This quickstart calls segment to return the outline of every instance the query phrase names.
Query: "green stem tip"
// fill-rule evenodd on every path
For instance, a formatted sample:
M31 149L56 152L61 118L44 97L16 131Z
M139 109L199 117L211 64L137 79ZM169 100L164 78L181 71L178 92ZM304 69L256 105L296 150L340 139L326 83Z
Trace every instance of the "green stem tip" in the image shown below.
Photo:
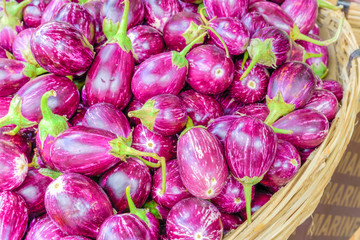
M129 184L126 188L126 196L128 203L129 209L131 214L133 214L137 216L141 219L149 226L150 226L150 223L148 217L147 218L146 213L149 211L145 209L138 209L135 205L131 197L130 190L130 186Z
M251 200L252 190L253 184L246 183L242 183L244 189L244 193L245 197L246 206L247 222L250 223L252 222L251 215Z
M40 174L44 175L42 176L47 176L53 179L55 179L60 176L64 174L58 171L54 171L50 169L46 168L42 168L38 170Z

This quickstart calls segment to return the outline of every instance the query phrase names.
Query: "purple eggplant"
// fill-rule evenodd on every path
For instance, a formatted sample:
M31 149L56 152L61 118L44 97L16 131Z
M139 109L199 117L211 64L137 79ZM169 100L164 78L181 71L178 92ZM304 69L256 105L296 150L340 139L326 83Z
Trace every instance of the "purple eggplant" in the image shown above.
M283 65L287 59L287 56L291 48L291 44L289 36L284 31L279 29L275 27L265 27L256 32L252 37L250 44L247 50L252 60L249 66L246 70L241 76L240 80L244 79L251 71L257 63L265 67L275 67Z
M59 240L63 237L67 236L68 235L61 230L61 229L56 226L54 222L50 219L48 215L45 215L45 217L41 219L30 228L25 240L48 240L50 239L55 240Z
M83 6L77 3L68 3L64 5L54 14L52 21L59 21L66 22L72 25L80 31L86 38L90 44L93 44L95 39L95 21L93 17L87 9Z
M88 11L92 16L94 20L95 28L95 39L94 44L97 48L97 46L101 46L106 40L106 38L103 31L103 15L102 15L103 1L97 0L91 0L93 1L89 1L84 4L83 3L83 7L87 9Z
M225 143L225 149L226 159L231 172L236 179L242 183L244 189L246 204L246 210L248 218L248 222L251 222L251 215L250 210L252 186L260 182L267 171L269 170L273 163L277 145L277 138L274 132L270 127L266 125L260 120L247 116L243 116L235 121L233 125L230 128L226 136Z
M257 12L249 12L243 16L241 20L242 22L248 29L251 37L253 36L255 32L261 29L269 26L269 25L262 16L262 15Z
M166 176L167 180L166 181L167 186L165 194L161 194L162 186L162 173L160 168L155 173L153 177L153 183L152 188L151 195L155 202L166 208L170 209L177 203L182 200L186 198L193 197L186 188L182 182L180 174L179 169L178 161L176 159L167 162L166 166L167 171Z
M12 54L6 50L4 48L0 47L0 59L3 58L7 59L9 58L13 58Z
M299 153L301 157L301 163L302 165L305 164L306 161L311 154L315 149L316 148L313 148L309 149L303 149L299 151Z
M90 239L85 237L79 236L66 236L68 237L63 237L59 239L61 240L90 240Z
M117 135L117 136L121 136L126 138L130 135L131 131L130 125L125 115L118 109L114 106L110 104L106 103L99 103L89 107L86 113L83 118L82 122L82 126L96 128L106 130L111 132Z
M235 74L233 82L229 88L229 92L231 96L242 102L246 104L250 104L262 101L265 97L270 75L266 68L258 65L255 65L246 77L242 79L242 76L250 64L249 60L245 62L244 67L242 67L242 60L235 63Z
M59 9L66 4L72 2L69 0L51 0L47 6L46 7L42 14L41 21L41 25L45 24L49 22L53 19L54 14L56 14Z
M273 127L292 131L292 133L288 134L277 133L278 138L289 142L297 148L299 149L314 148L321 144L327 135L329 130L329 122L325 116L321 113L311 109L299 109L283 117L274 123Z
M161 224L166 222L168 214L170 210L170 209L164 207L158 204L153 200L152 201L146 202L143 207L146 209L147 209L159 220Z
M230 214L222 213L221 211L221 220L224 230L224 235L229 232L238 228L243 222L243 221L240 216Z
M205 200L197 198L188 198L179 202L172 208L170 212L167 220L166 229L167 235L169 239L179 239L188 240L196 238L201 239L206 239L213 240L222 239L223 235L223 228L220 216L222 215L217 208L211 203Z
M185 57L188 52L198 39L204 37L206 33L201 35L180 52L172 51L166 52L152 56L139 65L131 81L131 89L136 99L143 103L144 103L149 99L160 94L170 94L177 95L184 86L188 68L188 62ZM155 0L148 0L153 1Z
M126 196L126 187L131 184L131 196L134 200L137 207L141 207L145 202L149 195L151 190L151 176L148 168L141 162L135 159L131 158L126 161L127 162L122 162L117 165L105 173L101 178L99 182L100 186L104 189L113 205L114 208L120 213L129 208Z
M143 104L139 101L135 99L133 99L129 104L127 108L126 107L125 115L128 116L128 112L138 110L142 108ZM139 119L135 117L129 117L129 121L131 126L135 126L142 123L141 122L140 119Z
M52 182L52 179L39 173L38 170L30 170L21 186L14 190L17 193L22 196L26 203L28 209L28 213L33 216L38 216L45 213L46 211L45 209L44 198L47 186Z
M280 187L286 185L295 175L298 171L301 165L301 161L300 154L294 146L288 142L279 139L277 146L275 157L273 164L270 169L265 175L260 184L270 187Z
M163 32L164 27L169 18L178 13L181 11L181 6L178 0L144 0L143 2L145 9L145 17L147 24L153 27L161 32Z
M266 100L270 113L265 121L266 124L271 125L279 118L295 110L303 107L311 97L315 89L316 79L313 71L307 64L299 62L287 62L271 75L268 87Z
M161 157L164 157L166 161L176 158L177 140L177 136L165 136L158 134L152 132L142 124L138 124L138 125L134 127L132 134L132 142L131 147L137 150L156 154ZM144 159L148 161L153 163L157 163L159 161L153 158L144 156Z
M292 42L292 46L291 51L287 60L288 61L292 61L307 62L311 59L315 59L322 58L323 54L321 53L315 53L307 52L303 46L294 42ZM314 44L310 43L304 41L300 41L300 42L304 42L304 44L309 44L313 45ZM326 72L327 74L327 68L323 68ZM315 46L320 47L320 46L315 45ZM312 66L315 67L315 66L316 65Z
M195 13L184 12L180 12L171 17L166 23L163 30L163 36L167 47L171 50L177 51L179 52L183 50L186 46L203 33L205 32L205 29L201 27L203 23L202 22L199 14ZM205 40L205 35L203 38L199 39L197 43L193 47L199 46L203 44Z
M338 81L330 80L324 80L322 83L322 88L331 92L335 95L339 103L340 103L343 97L343 94L344 90L342 86Z
M22 239L25 233L28 221L28 212L25 201L17 193L6 191L2 191L4 192L0 192L0 239L17 240Z
M39 67L38 63L36 62L30 48L30 40L33 33L34 31L35 33L35 28L28 28L19 33L14 40L12 48L12 52L15 58L16 59L22 61L27 62L37 67Z
M130 29L128 32L128 37L130 38L133 48L133 52L135 59L136 63L141 63L150 57L157 54L164 52L165 48L164 40L160 32L153 28L149 26L144 25L140 25Z
M23 17L24 25L29 28L35 28L41 25L41 21L43 13L50 2L50 0L33 0L32 2L23 9Z
M0 176L0 191L11 190L16 188L20 186L24 181L26 177L28 170L28 160L24 153L20 152L17 146L9 142L0 139L0 158L2 169Z
M219 117L223 115L223 110L220 104L211 96L203 94L197 92L192 90L187 91L183 92L179 95L185 106L187 110L188 115L193 121L195 126L200 125L207 126L210 121Z
M259 103L254 103L256 104L252 104L244 106L238 109L236 113L238 115L245 115L253 117L258 119L262 121L265 121L270 112L268 108L265 104Z
M65 22L58 22L54 21L45 24L36 29L32 36L30 43L31 49L35 59L41 67L50 72L62 76L75 75L79 76L85 73L90 66L94 57L93 47L92 46L81 32L73 26Z
M1 128L0 129L0 139L13 144L18 147L19 151L22 153L24 153L28 160L30 160L32 156L32 145L30 141L30 139L25 133L20 131L17 134L13 135L9 135L5 133L11 131L12 127L3 127Z
M69 118L69 124L72 126L82 125L82 120L84 117L88 108L83 105L85 104L80 103L78 107L78 108L74 114L70 120Z
M198 11L199 5L194 2L202 2L202 0L178 0L180 4L182 9L181 11L183 12L187 12L198 13Z
M204 0L203 2L206 9L207 14L210 18L219 17L228 17L241 19L241 17L247 13L249 4L249 0L238 0L234 1L220 0Z
M252 215L269 201L272 196L272 194L267 192L261 191L256 191L254 197L254 198L251 204L251 215ZM240 215L243 220L247 220L247 214L245 210L244 208L244 210L240 212Z
M124 240L131 239L144 240L148 240L152 239L151 236L151 232L149 228L144 221L137 216L129 213L117 215L112 216L105 220L100 229L96 240L106 240L111 239Z
M320 32L319 27L317 23L316 22L314 26L309 32L309 34L311 34L319 36Z
M220 142L224 145L225 145L225 138L228 131L231 126L240 116L236 115L225 115L227 116L222 116L217 118L210 122L209 123L207 127L207 130L219 139Z
M162 94L151 98L145 102L143 106L140 110L130 111L128 114L129 117L136 117L140 119L143 125L147 127L152 132L166 136L174 135L181 132L184 128L186 124L187 120L187 113L186 109L181 101L179 97L169 94Z
M286 13L290 16L296 25L299 29L301 33L306 34L314 27L317 17L318 8L318 4L317 0L285 0L281 5L281 7L284 11Z
M220 193L219 195L212 199L211 200L211 201L221 212L228 213L228 214L240 212L242 210L246 208L244 189L242 184L230 174L227 179L224 187ZM254 196L254 191L255 187L253 185L251 192L252 192L251 197L251 202Z
M32 79L41 74L47 71L41 68L37 68L32 64L16 60L11 59L1 58L0 61L0 96L7 96L15 93L24 85Z
M102 47L100 51L95 58L86 77L85 88L87 103L91 106L97 103L105 102L112 104L121 110L129 103L131 96L130 86L135 64L134 58L132 52L132 47L130 39L126 36L127 28L127 21L129 10L129 1L125 0L125 8L122 21L117 33L109 39L106 45Z
M306 59L306 63L312 68L315 74L322 78L324 78L328 72L328 68L327 68L329 60L329 55L328 51L327 46L319 46L310 42L302 41L297 42L303 47L305 51L311 53L319 54L322 56L318 57L308 58ZM317 40L321 40L321 38L315 35L313 35L309 34L310 37Z
M45 206L48 214L52 221L64 232L87 237L95 238L99 231L101 224L109 217L113 214L111 203L104 191L92 180L79 174L70 173L57 177L48 187L45 196Z
M220 104L224 111L224 115L229 115L234 114L237 110L238 109L243 106L243 103L233 98L229 95L228 91L226 91L222 93L214 96L215 98Z
M221 191L225 184L226 179L228 175L228 169L226 163L222 146L220 142L215 136L205 129L201 127L194 127L189 129L189 126L179 137L177 149L177 156L181 178L184 185L192 195L205 199L211 199L217 196Z
M205 45L194 48L189 53L186 57L189 63L188 75L186 82L195 90L200 93L209 94L218 94L223 92L229 87L233 80L234 76L234 65L231 59L226 55L225 51L218 47L213 45Z
M334 94L327 90L316 90L311 98L303 108L306 109L312 109L317 111L325 115L329 122L330 122L334 119L337 112L339 108L338 106L338 102L336 97Z

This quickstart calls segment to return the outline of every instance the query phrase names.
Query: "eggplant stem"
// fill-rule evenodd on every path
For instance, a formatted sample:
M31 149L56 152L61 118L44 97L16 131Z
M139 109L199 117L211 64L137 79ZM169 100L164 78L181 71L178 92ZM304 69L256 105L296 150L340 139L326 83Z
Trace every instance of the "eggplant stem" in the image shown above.
M336 6L323 0L317 0L318 4L318 5L320 8L324 8L332 10L340 10L344 7L342 5L338 6Z
M50 118L54 116L54 114L51 110L47 103L49 98L49 97L54 96L54 97L56 96L56 92L54 90L50 90L43 95L41 99L40 106L43 118Z
M323 54L321 53L306 53L304 56L303 62L304 62L308 59L311 58L319 58L323 56Z
M2 0L3 4L3 8L4 14L7 18L8 16L8 14L6 8L6 0Z
M204 28L209 30L214 33L221 42L223 46L226 53L227 58L230 58L230 56L228 48L226 44L222 38L212 27L208 26L203 26Z
M206 8L207 7L204 7L199 10L199 11L201 18L201 19L205 25L206 26L210 25L209 24L209 22L206 18L204 12Z
M17 5L15 9L14 8L15 12L14 10L15 15L18 15L23 9L23 8L32 2L32 0L25 0L23 1Z
M249 225L252 221L251 216L251 202L252 188L253 184L246 183L242 183L244 190L244 192L246 205L247 223L248 221Z
M129 184L126 188L126 197L127 199L130 212L130 213L134 214L135 213L137 208L136 207L131 197L130 192L130 186Z
M242 63L241 68L242 69L244 69L245 64L249 57L249 55L248 51L245 51Z
M154 168L158 168L162 165L161 164L159 160L158 163L154 163L146 160L144 159L140 156L130 156L133 157L138 158L140 160L147 166Z
M164 195L166 191L166 174L167 176L166 163L165 159L164 157L161 161L162 175L162 189L160 193L162 195Z
M245 71L240 78L240 82L241 81L245 78L246 78L253 68L257 63L260 59L262 55L260 54L255 54L252 59L249 65Z
M273 130L275 133L284 134L291 134L294 132L292 130L288 130L276 128L277 127L270 126Z
M179 53L180 55L181 56L185 58L186 55L195 44L198 43L198 42L200 39L205 37L207 33L205 31L204 33L195 38L190 44L189 44Z
M123 14L120 24L119 30L119 34L122 36L126 36L127 30L127 23L129 11L129 0L124 0L123 2L125 6L124 7Z

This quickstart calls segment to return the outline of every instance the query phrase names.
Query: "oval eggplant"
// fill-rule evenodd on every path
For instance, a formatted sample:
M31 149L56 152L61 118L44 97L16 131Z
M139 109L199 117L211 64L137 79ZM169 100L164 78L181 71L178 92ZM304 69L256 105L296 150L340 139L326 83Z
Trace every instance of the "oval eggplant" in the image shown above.
M240 216L230 214L222 213L221 211L221 220L224 230L224 235L229 232L238 228L243 222L243 221Z
M205 8L206 6L206 11L209 18L220 17L228 17L241 19L241 17L247 13L249 4L249 0L226 1L223 0L205 0L203 1Z
M188 0L182 1L184 0L179 0L180 6L181 4L182 12L187 12L198 13L198 11L199 5L196 3L194 2L202 2L202 0Z
M254 103L256 104L252 104L244 106L238 109L236 113L234 114L239 115L245 115L253 117L258 119L262 121L265 121L270 112L267 106L261 103Z
M208 124L207 129L208 131L218 138L220 142L224 145L225 143L225 138L228 131L231 126L240 116L236 115L225 115L227 116L222 116L215 119Z
M30 46L30 40L33 33L35 32L35 28L27 28L19 33L14 40L12 47L12 52L16 60L17 59L18 60L27 62L37 67L39 66L34 57L31 51Z
M62 230L67 233L93 238L97 236L101 224L109 217L113 214L111 203L104 191L92 180L79 174L71 173L60 176L49 185L46 191L45 198L45 206L48 214L52 221Z
M243 103L233 98L229 95L228 91L224 91L223 93L214 96L215 98L220 104L224 111L224 115L229 115L234 114L237 110L238 109L243 106Z
M306 109L312 109L317 111L325 115L329 122L331 122L335 117L338 110L339 110L338 103L336 96L334 94L327 90L316 90L311 98L303 108Z
M248 28L250 35L250 37L252 37L254 33L260 29L264 28L269 26L269 25L262 16L262 15L257 12L250 12L246 14L241 18L242 23Z
M41 25L42 16L47 6L50 2L50 0L36 0L38 1L33 1L29 4L23 9L23 17L24 25L29 28L35 28Z
M142 108L143 104L139 101L136 99L132 99L127 108L126 107L125 115L128 116L128 112L138 110ZM141 122L140 119L139 119L135 117L129 117L129 121L131 126L135 126L142 123Z
M272 196L272 194L267 192L261 191L256 191L254 197L254 198L251 204L251 215L252 215L269 201ZM245 209L239 213L242 219L247 220L247 215Z
M56 226L54 222L50 219L48 215L46 215L41 219L37 222L30 228L25 240L50 240L48 239L56 240L60 240L61 238L66 236L67 234L62 231L61 229Z
M102 11L101 13L104 4L103 1L97 0L91 0L93 1L89 1L84 4L83 5L93 17L95 26L95 38L94 43L95 47L101 46L106 40L106 36L104 35L103 28L103 18Z
M343 97L343 94L344 90L342 86L339 82L332 80L324 80L322 86L322 88L331 92L335 95L339 103L340 103Z
M41 21L41 25L45 24L51 21L53 17L62 6L66 4L72 2L69 0L51 0L47 6L46 7L42 14Z

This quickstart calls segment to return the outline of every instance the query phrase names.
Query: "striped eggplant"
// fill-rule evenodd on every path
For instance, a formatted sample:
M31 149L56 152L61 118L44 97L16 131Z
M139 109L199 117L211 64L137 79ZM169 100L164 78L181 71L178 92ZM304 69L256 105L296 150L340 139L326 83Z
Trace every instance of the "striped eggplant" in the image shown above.
M339 103L340 103L343 98L343 94L344 90L341 84L337 81L333 80L327 80L329 79L322 81L322 88L331 92L335 95Z
M200 5L199 5L193 2L202 2L202 0L179 0L179 2L181 6L182 10L180 11L185 12L198 13L198 10Z
M251 215L252 215L269 201L272 196L272 194L264 191L256 191L254 197L254 198L251 204ZM247 220L248 217L247 216L246 210L245 209L239 213L241 217L243 220Z
M217 118L212 121L210 121L207 127L207 130L215 136L217 137L220 142L224 145L225 145L225 138L228 131L231 126L240 116L236 115L226 115Z
M48 186L45 196L45 207L48 214L52 221L63 231L68 234L73 234L93 238L97 236L101 224L109 217L113 214L113 210L110 201L105 193L98 184L91 179L79 174L72 173L59 176Z
M89 1L83 4L83 8L84 6L92 16L94 20L95 28L95 35L94 46L97 47L102 45L106 40L106 38L103 31L103 14L102 16L103 1L97 0L92 0L94 1Z
M21 153L24 153L28 160L31 160L32 156L32 146L30 137L25 133L21 131L14 135L12 135L7 134L5 133L11 131L13 127L9 126L10 127L4 127L0 128L0 140L5 140L3 141L9 142L13 144L18 148ZM0 99L0 103L1 105L1 101Z
M304 165L308 158L311 154L313 151L314 153L315 148L310 148L312 149L301 149L299 152L299 153L301 157L301 164Z
M48 4L49 4L51 0L39 0L37 1L33 1L29 4L23 9L23 17L24 25L29 28L35 28L41 25L42 16Z
M320 32L319 27L317 23L316 22L314 26L309 32L309 34L311 34L319 36Z
M243 222L243 221L240 216L231 214L228 214L221 212L221 220L224 230L224 235L230 231L237 229Z
M30 227L26 237L25 240L47 240L51 239L51 240L55 239L58 240L68 235L65 233L56 226L54 222L50 219L48 215L46 214L41 217L34 225Z
M22 61L27 62L37 67L39 67L39 66L34 57L31 51L30 46L30 42L32 34L35 32L35 28L27 28L19 33L14 40L12 47L12 52L15 58L16 59Z
M242 23L248 28L250 35L251 38L257 30L258 32L258 30L269 26L269 25L265 20L260 13L256 12L250 12L246 14L241 18Z
M234 1L220 0L204 0L203 2L206 9L207 14L210 18L219 17L228 17L241 19L241 17L247 13L249 4L249 0L238 0Z
M53 19L54 14L56 14L59 9L64 5L71 2L71 0L51 0L44 10L41 17L41 24L38 26L45 24L49 22Z
M82 125L82 121L86 112L88 108L83 105L85 104L81 103L80 103L76 111L69 121L69 124L72 126Z
M336 97L334 94L327 90L315 90L313 95L307 103L303 108L306 109L312 109L317 111L325 115L329 122L331 122L335 117L339 109L338 102Z
M146 202L143 207L146 209L147 209L159 220L160 224L165 224L167 219L168 214L170 210L170 209L164 207L158 204L153 200Z
M245 115L253 117L258 119L262 121L265 121L270 112L268 108L265 104L259 103L256 103L252 104L246 105L238 109L236 113L234 114L239 115Z
M224 111L224 115L229 115L234 114L237 110L238 109L243 106L243 103L231 97L228 91L225 91L222 93L214 96L215 98L220 104Z

